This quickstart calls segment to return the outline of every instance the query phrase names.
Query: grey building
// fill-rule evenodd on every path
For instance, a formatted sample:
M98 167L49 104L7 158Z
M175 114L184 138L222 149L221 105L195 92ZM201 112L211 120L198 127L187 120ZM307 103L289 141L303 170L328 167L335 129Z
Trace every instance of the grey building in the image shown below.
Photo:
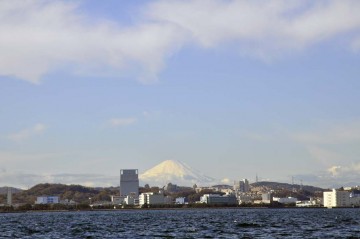
M249 182L247 179L242 179L244 180L236 181L234 183L234 191L239 192L248 192L250 191Z
M139 187L138 170L136 169L123 169L121 170L120 171L120 196L129 196L138 197L139 195Z

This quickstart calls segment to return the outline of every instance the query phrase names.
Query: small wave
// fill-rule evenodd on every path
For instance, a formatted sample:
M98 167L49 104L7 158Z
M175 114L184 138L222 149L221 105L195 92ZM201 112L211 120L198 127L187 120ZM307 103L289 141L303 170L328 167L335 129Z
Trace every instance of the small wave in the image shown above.
M237 227L252 228L257 227L261 227L261 226L260 224L252 223L237 223L236 225Z

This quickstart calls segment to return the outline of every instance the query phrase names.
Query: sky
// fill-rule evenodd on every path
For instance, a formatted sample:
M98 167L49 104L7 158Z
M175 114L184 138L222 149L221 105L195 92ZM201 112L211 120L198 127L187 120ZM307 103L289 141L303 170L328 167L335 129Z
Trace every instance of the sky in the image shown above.
M91 186L119 186L119 169L136 168L141 173L165 160L178 160L224 183L246 178L253 183L257 174L260 180L300 183L324 187L354 186L360 183L360 16L360 0L250 0L153 0L62 1L56 0L2 0L0 4L0 185L28 188L42 182L76 184Z

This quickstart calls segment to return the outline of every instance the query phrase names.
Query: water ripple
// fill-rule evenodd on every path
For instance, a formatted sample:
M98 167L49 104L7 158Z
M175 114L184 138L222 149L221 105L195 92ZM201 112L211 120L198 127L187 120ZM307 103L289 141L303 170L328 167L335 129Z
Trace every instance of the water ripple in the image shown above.
M197 209L185 210L177 209L175 210L130 210L75 212L45 212L23 213L8 213L0 214L0 238L134 238L360 238L360 218L359 209L228 209Z

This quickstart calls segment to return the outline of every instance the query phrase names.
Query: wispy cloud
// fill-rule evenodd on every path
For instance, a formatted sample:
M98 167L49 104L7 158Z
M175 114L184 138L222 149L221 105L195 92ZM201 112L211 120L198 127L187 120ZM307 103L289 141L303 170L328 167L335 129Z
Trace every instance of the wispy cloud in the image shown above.
M47 128L46 125L39 123L30 128L21 130L21 131L8 135L8 139L9 139L16 142L20 142L30 138L30 137L43 133L46 129Z
M342 165L344 166L337 165L329 167L327 170L333 177L342 177L349 174L356 175L360 178L360 161L359 163L355 163L348 165Z
M312 158L313 158L319 162L323 165L327 165L335 163L342 160L344 158L341 154L337 153L332 150L317 146L308 146L307 149Z
M9 151L0 151L0 161L3 165L14 164L18 163L19 165L23 165L30 162L39 162L51 159L54 159L56 155L57 156L62 155L59 153L32 153L26 152L28 153L23 152Z
M262 142L266 142L271 141L273 137L270 136L270 135L255 133L249 133L244 136L244 137L250 140Z
M340 144L347 143L360 140L360 121L354 121L353 122L349 122L341 124L336 124L324 126L320 126L318 129L311 132L306 132L294 134L293 137L297 141L310 144Z
M130 118L114 118L109 121L109 124L114 127L118 127L131 125L137 122L137 119L132 117Z
M303 146L305 150L307 150L308 154L315 162L319 163L324 167L332 167L333 165L346 164L351 164L351 162L359 161L357 156L360 151L358 146L360 142L360 123L357 119L353 121L330 123L320 122L311 130L295 133L289 137L296 143Z
M360 19L358 12L360 2L355 0L327 1L296 0L292 1L285 0L275 1L258 0L254 1L197 0L153 1L143 7L143 13L137 16L138 21L130 26L120 26L121 23L103 19L95 19L83 9L81 4L68 1L27 0L29 1L12 0L10 1L0 1L0 45L3 46L0 51L0 75L12 76L34 83L39 83L42 76L58 68L66 68L76 73L83 73L122 75L125 71L136 75L139 80L147 82L156 80L158 74L165 65L166 59L186 45L191 44L207 48L214 48L230 42L236 44L242 53L262 58L270 58L289 51L299 50L341 36L345 37L345 42L356 51L360 49L359 39Z
M300 49L332 38L351 31L358 31L360 27L360 16L356 13L360 5L358 1L351 0L339 1L288 1L284 0L276 1L232 1L212 0L204 2L200 0L186 1L168 1L162 0L151 4L149 14L152 19L173 23L187 31L193 41L205 47L215 47L221 44L230 42L237 43L243 51L248 51L261 57L267 53L273 55L278 51ZM356 41L352 37L349 42Z
M311 185L315 185L320 186L326 188L335 188L343 186L354 186L359 185L360 177L360 163L352 163L347 165L334 165L324 169L324 170L317 173L310 174L296 175L295 177L299 179L303 180L303 182Z

